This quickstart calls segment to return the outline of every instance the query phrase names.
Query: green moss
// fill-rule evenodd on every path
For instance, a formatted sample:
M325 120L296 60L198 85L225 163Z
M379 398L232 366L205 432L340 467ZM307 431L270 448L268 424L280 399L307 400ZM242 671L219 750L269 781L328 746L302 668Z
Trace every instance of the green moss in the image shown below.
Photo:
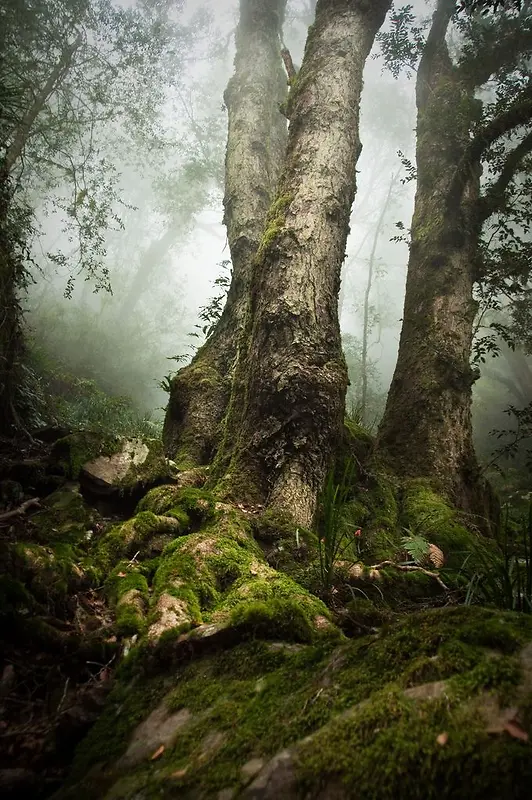
M330 619L329 611L323 603L286 575L282 575L272 570L270 574L266 573L263 577L243 578L233 588L218 609L218 613L229 609L231 624L244 629L251 635L258 637L276 638L294 641L311 642L320 632L320 627L315 620L320 619L325 622ZM337 633L335 627L325 624L322 630L328 634Z
M280 194L272 204L269 210L266 221L266 225L257 253L257 257L259 260L277 239L283 229L285 222L287 210L294 198L294 194Z
M446 558L446 566L451 569L459 570L467 559L470 564L475 563L476 555L487 548L489 544L478 535L467 529L461 521L457 512L425 481L418 479L407 482L403 487L402 502L402 522L404 529L423 536L442 550Z
M11 567L17 576L22 579L34 598L40 602L47 604L63 603L66 599L69 591L79 589L84 580L84 572L79 566L81 556L79 552L68 543L56 543L52 548L30 542L19 542L12 547L12 554Z
M251 601L240 604L234 608L231 614L231 623L234 627L246 630L250 636L261 638L278 638L289 641L304 642L311 642L315 633L308 618L299 604L292 600L281 600L273 599L268 602L260 601Z
M181 489L176 504L187 513L191 520L198 522L204 521L212 518L214 514L216 501L214 495L210 492L204 489L190 487Z
M164 514L176 505L181 489L174 484L165 484L153 488L147 492L139 502L136 508L135 513L143 511L151 511L152 513L161 515Z
M96 562L106 573L121 559L126 557L131 558L136 554L142 559L151 557L155 554L162 552L166 544L180 532L178 526L177 530L173 525L169 525L168 520L149 511L141 511L134 517L121 524L113 526L101 539L96 546L95 557ZM189 520L185 515L182 520L184 525Z
M463 698L471 697L482 691L495 691L507 706L514 698L516 689L522 677L522 671L520 663L516 657L492 655L484 658L470 670L453 678L449 683L451 689Z
M85 774L94 764L116 759L125 752L131 735L134 729L153 709L164 695L168 685L160 677L148 679L137 676L132 682L118 680L109 697L104 711L81 744L76 753L71 774L70 781L74 781ZM96 785L96 796L101 796Z
M112 701L79 753L76 764L102 762L113 764L125 749L133 728L160 702L163 690L169 710L189 709L193 714L191 722L177 733L175 741L155 763L146 759L131 770L125 783L123 774L110 795L93 786L94 776L87 778L87 798L128 796L144 787L146 796L215 797L230 786L237 794L247 781L240 768L253 757L266 760L284 748L294 746L298 796L314 795L341 784L346 796L376 798L447 798L526 797L532 772L527 744L504 735L488 736L478 706L484 690L509 698L520 677L517 659L485 649L496 639L515 652L524 641L532 641L531 620L478 608L455 607L411 614L382 627L378 634L340 643L325 639L319 645L291 644L253 639L223 652L210 654L186 666L170 665L167 677L154 684L142 674L142 654L120 670ZM268 587L262 587L269 599L254 599L241 619L257 635L272 636L272 602ZM431 700L409 698L404 690L420 683L450 679L444 695ZM283 624L277 633L290 639L291 625L301 612L287 603L283 613L281 601L276 607ZM216 733L218 746L208 753L204 743ZM436 737L448 734L443 746ZM147 703L138 689L151 695ZM525 700L523 713L532 714ZM112 737L109 753L104 742Z
M94 525L100 518L97 512L86 504L78 490L77 486L67 486L54 492L46 498L43 504L43 509L32 516L33 538L38 542L45 545L60 542L67 542L73 544L79 544L87 539L87 532L92 530Z
M53 447L51 456L63 470L66 476L73 480L78 480L82 466L100 456L109 456L119 451L121 441L120 437L113 437L90 431L79 431L58 440Z
M491 738L484 731L476 713L467 707L461 708L447 699L420 703L409 700L396 691L386 690L373 697L368 705L328 726L302 747L298 757L299 789L301 793L314 793L319 786L330 785L339 774L346 794L376 800L451 798L462 799L493 797L526 798L526 786L532 776L532 766L527 747L502 737ZM447 739L445 746L439 744L438 735L446 733Z

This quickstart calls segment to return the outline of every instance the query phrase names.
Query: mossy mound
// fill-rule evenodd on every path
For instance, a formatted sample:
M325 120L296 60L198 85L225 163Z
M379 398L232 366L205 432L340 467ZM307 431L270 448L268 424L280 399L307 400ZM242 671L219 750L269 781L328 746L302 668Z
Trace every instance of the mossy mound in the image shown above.
M315 564L318 558L318 538L315 532L309 530L296 525L287 513L269 509L251 518L251 524L254 537L260 544L268 564L273 568L289 575L297 581L308 588L315 582L314 578L316 573Z
M41 510L32 515L30 526L24 529L24 538L3 542L0 553L3 568L7 574L0 577L5 597L1 612L4 616L17 610L24 614L37 608L53 611L66 603L69 594L89 585L92 572L85 561L96 529L100 521L99 514L89 507L82 498L77 484L69 484L54 492L43 502Z
M137 507L137 512L148 511L158 514L179 517L184 515L196 524L213 517L216 503L214 496L209 492L201 488L189 487L182 488L174 484L165 484L152 489L142 498Z
M162 552L164 548L176 537L184 533L190 525L186 514L169 516L157 515L149 511L142 511L127 521L111 527L98 543L94 555L96 565L106 574L121 559L134 557L143 560L152 558Z
M291 798L463 798L528 797L532 770L528 737L532 732L532 621L528 617L476 608L459 607L414 613L381 628L378 633L342 643L329 639L309 645L265 641L258 637L218 653L207 654L191 664L175 662L165 671L150 677L144 674L141 657L128 670L126 662L104 713L77 754L71 784L58 797L152 798L159 797L202 798L238 797Z
M453 570L459 570L466 560L474 560L479 551L486 552L490 547L490 541L482 537L464 523L457 511L424 480L410 480L403 486L401 502L402 522L406 531L419 535L440 547L446 557L446 566Z

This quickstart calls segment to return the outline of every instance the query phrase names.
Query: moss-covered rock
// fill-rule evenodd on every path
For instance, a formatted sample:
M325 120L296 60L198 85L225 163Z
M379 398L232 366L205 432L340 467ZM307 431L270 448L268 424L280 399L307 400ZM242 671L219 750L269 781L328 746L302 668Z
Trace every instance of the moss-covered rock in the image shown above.
M51 462L59 468L69 480L78 480L83 465L101 456L109 456L121 450L121 438L90 431L79 431L60 438L54 443L50 456Z
M41 504L41 510L31 516L31 527L24 529L25 536L13 541L6 541L2 547L2 566L14 582L9 595L19 582L23 584L26 599L20 606L30 608L36 604L49 609L65 603L69 594L89 585L92 571L87 569L86 559L95 530L100 523L100 515L86 504L81 495L77 484L68 484L47 497ZM31 600L28 606L28 596Z

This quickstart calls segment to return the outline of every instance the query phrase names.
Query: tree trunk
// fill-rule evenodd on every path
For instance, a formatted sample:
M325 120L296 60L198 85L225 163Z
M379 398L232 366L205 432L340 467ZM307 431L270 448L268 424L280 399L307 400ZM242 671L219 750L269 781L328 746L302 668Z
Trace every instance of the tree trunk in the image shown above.
M208 463L216 450L221 422L226 411L230 390L230 379L249 298L254 256L258 248L266 214L277 185L286 147L286 120L280 112L280 106L286 96L287 84L280 54L280 40L286 0L240 0L241 15L236 37L235 72L227 87L225 98L229 118L226 160L226 185L224 203L224 216L232 262L232 278L225 308L214 332L189 365L180 371L173 381L163 434L166 451L181 467Z
M411 242L403 320L397 363L378 437L378 446L401 476L432 478L461 507L469 511L479 510L475 497L478 484L478 468L472 441L471 408L471 387L475 379L470 363L473 324L477 306L472 297L477 259L477 246L480 229L478 214L480 171L471 170L459 204L450 208L449 197L457 166L465 156L476 109L474 87L462 81L449 56L444 36L451 13L442 16L440 3L418 72L417 91L417 189L411 231Z
M162 235L152 241L142 254L137 269L123 298L117 317L122 320L132 314L141 298L157 268L175 243L185 226L183 219L178 218L169 222L168 226Z
M398 177L397 174L393 174L390 183L387 194L378 219L368 263L368 273L364 295L363 316L362 348L361 357L361 388L360 411L362 422L367 424L368 420L367 397L368 375L368 356L370 327L369 314L370 308L369 303L371 291L373 284L373 279L377 246L382 230L386 213L388 209L393 189Z
M0 436L8 436L21 425L16 410L15 396L17 380L16 366L22 346L22 336L20 328L20 306L16 292L18 272L18 264L13 233L10 226L9 211L12 200L12 194L9 177L6 170L2 169L0 173Z
M21 260L25 244L22 240L23 232L11 218L11 213L14 193L10 177L20 160L35 123L50 96L54 93L70 69L75 54L83 41L79 36L65 48L59 60L41 89L35 96L21 119L17 129L13 131L11 141L0 164L0 435L8 435L22 427L15 396L20 378L17 369L22 351L21 309L18 294L24 284L24 268Z
M390 4L386 1L369 3L323 0L317 4L316 21L309 34L301 71L292 87L288 111L291 120L286 161L277 197L271 208L257 257L251 311L241 346L222 456L227 471L223 488L229 498L262 502L291 514L299 524L310 526L314 517L318 493L338 442L343 422L347 372L341 348L338 312L340 277L356 184L356 163L361 148L358 131L359 106L364 63Z

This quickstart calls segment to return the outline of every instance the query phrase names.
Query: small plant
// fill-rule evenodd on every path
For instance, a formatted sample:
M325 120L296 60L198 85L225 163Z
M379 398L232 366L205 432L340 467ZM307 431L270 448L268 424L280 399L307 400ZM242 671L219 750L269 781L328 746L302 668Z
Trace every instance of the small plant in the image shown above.
M321 583L326 592L330 591L333 585L335 565L340 558L345 555L354 559L360 556L362 533L360 527L351 520L347 508L348 502L356 476L357 465L354 459L348 458L338 481L334 468L329 472L322 495L318 521L320 573Z
M408 535L404 536L401 541L404 549L415 563L419 565L426 561L429 554L430 544L422 535L408 532Z
M222 289L218 295L211 297L207 304L199 309L199 319L202 321L194 326L199 332L193 332L189 334L190 336L208 339L212 334L222 314L225 304L231 281L231 262L228 260L224 260L217 265L227 272L220 274L214 281L213 285Z
M526 514L516 524L510 519L508 506L506 506L504 519L498 539L496 550L489 553L482 553L477 556L477 562L479 566L469 578L465 600L466 605L479 603L524 613L532 613L532 501Z

